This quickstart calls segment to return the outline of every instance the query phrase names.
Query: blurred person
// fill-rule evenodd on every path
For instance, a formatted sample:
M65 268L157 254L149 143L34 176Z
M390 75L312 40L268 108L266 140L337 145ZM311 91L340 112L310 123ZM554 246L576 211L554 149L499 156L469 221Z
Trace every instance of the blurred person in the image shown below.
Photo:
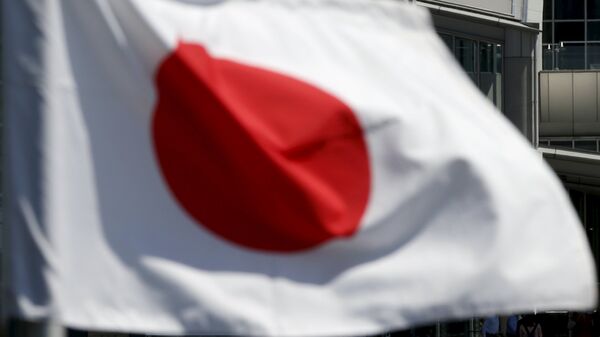
M509 337L516 337L518 334L518 327L519 315L511 315L507 317L506 324L506 336Z
M575 324L573 328L573 337L593 337L593 332L594 324L592 314L583 312L575 314L575 319L574 317Z
M496 314L496 316L491 316L486 318L484 321L482 328L482 336L485 337L498 337L500 336L499 331L500 333L500 323L499 318Z
M519 328L519 337L543 337L542 327L537 321L533 315L525 315L521 321L521 324Z

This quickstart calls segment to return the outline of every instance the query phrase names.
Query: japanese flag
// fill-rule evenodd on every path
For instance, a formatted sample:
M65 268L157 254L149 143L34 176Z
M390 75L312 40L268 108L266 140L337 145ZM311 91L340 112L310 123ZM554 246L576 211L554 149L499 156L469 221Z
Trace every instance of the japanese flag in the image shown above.
M595 273L585 234L557 179L530 146L475 89L437 38L426 11L397 1L338 0L232 1L168 0L18 0L4 2L4 31L8 206L6 220L9 228L11 313L27 319L50 318L75 328L167 334L227 334L291 336L365 335L437 320L517 311L592 308L596 298Z

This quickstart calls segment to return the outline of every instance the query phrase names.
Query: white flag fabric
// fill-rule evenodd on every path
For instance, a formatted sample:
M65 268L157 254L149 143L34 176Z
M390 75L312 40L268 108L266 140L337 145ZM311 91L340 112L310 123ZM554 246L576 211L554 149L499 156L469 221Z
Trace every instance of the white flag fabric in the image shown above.
M230 1L162 0L16 0L4 2L5 38L7 169L12 314L29 319L49 317L69 326L90 329L168 334L227 334L291 336L364 335L445 319L518 311L592 308L596 299L595 271L585 234L558 180L515 129L477 92L435 34L426 10L394 1L340 0Z

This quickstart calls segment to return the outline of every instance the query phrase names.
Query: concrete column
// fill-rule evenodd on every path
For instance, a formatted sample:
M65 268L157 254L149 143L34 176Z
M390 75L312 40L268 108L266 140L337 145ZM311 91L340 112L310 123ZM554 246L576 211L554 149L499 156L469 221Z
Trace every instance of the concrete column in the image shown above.
M533 143L537 140L536 130L537 118L537 70L536 50L538 47L538 35L534 32L511 28L507 28L505 33L504 82L511 85L505 85L504 106L504 112L506 116L521 132L526 137Z

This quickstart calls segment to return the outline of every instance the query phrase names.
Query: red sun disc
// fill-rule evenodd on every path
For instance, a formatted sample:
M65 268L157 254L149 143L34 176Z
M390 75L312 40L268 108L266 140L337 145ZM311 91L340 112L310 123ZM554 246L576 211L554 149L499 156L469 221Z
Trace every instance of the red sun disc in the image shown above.
M370 186L370 174L367 150L361 127L351 109L338 99L313 85L276 72L228 60L213 58L201 45L182 43L160 65L156 78L158 97L152 128L155 150L163 177L176 200L195 221L221 238L242 246L259 250L289 252L307 249L335 238L351 236L356 232L366 207Z

